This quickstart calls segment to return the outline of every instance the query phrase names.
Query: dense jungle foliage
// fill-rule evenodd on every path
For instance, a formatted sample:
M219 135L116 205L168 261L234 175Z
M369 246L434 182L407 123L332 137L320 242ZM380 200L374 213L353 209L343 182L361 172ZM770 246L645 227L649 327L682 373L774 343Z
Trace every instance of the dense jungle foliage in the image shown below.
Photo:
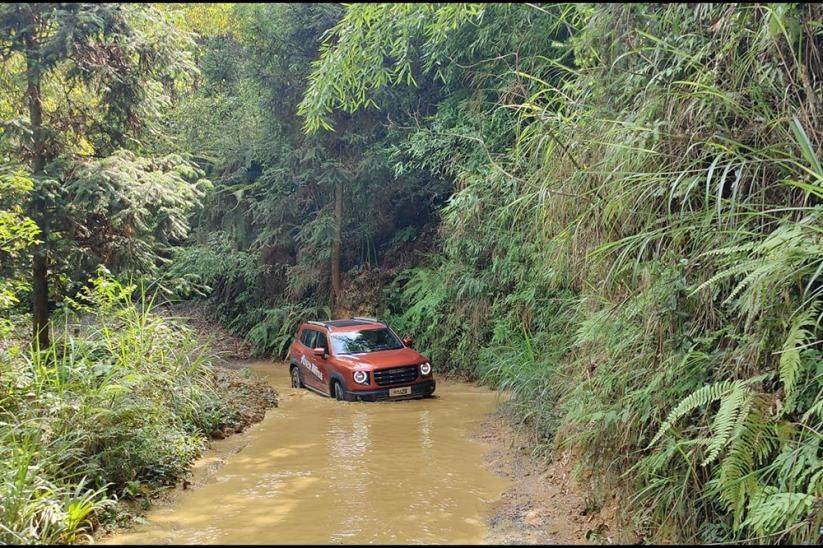
M146 501L149 495L186 477L191 465L216 429L243 423L244 404L211 365L215 355L189 327L152 309L161 294L155 281L163 276L173 248L187 241L190 219L211 184L187 153L165 146L165 111L198 71L192 60L193 36L175 26L165 12L147 5L97 4L5 4L0 7L0 257L0 544L87 542L93 527L130 518L131 509L114 503L119 500Z
M35 348L2 355L0 451L23 456L26 444L45 444L19 406L21 389L46 399L68 386L100 391L74 363L103 363L89 347L99 336L62 351L65 337L43 337L79 304L100 315L93 289L116 279L142 282L160 299L204 299L224 325L249 339L261 355L281 356L299 321L358 313L379 315L416 342L440 372L463 374L511 390L514 415L538 435L537 456L568 450L591 475L594 496L618 490L630 525L645 541L716 542L816 542L823 526L823 305L823 124L823 8L815 4L210 4L206 5L14 4L0 8L0 114L0 260L0 327L9 338L22 325L35 325ZM97 504L93 489L123 489L129 483L95 459L88 469L42 461L67 473L53 486L21 487L41 494L83 481L75 506L54 502L68 516ZM28 503L1 507L0 524L29 523L32 533L11 527L10 538L72 539L69 533L41 533L85 518L31 519L48 514ZM177 409L179 451L188 456L197 402ZM73 451L118 450L95 439L65 441ZM0 489L11 489L26 463L11 468ZM170 360L132 367L175 368L174 357ZM114 277L96 278L100 264ZM196 375L181 386L200 387Z

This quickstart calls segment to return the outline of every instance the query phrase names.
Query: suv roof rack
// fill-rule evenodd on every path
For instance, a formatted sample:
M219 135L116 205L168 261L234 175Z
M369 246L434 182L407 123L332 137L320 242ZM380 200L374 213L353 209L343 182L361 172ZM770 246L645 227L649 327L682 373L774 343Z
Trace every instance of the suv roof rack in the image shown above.
M385 326L385 323L373 318L355 317L354 318L331 320L324 322L324 326L328 328L353 327L366 325L370 323L377 323Z
M376 322L379 323L384 323L377 318L369 317L355 316L351 318L357 320Z
M326 328L339 327L345 327L359 325L365 323L379 323L384 325L386 324L377 318L356 316L348 319L330 320L321 321L313 320L309 320L304 323Z

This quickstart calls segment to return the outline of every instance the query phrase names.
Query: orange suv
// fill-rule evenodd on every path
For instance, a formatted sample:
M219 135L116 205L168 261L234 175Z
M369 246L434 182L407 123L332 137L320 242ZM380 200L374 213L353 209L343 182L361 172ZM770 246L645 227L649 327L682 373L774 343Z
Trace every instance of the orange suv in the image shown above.
M294 388L308 388L318 393L349 401L420 398L432 395L436 385L428 359L411 348L412 341L409 337L402 340L384 323L372 318L354 317L354 318L322 322L310 321L301 325L289 350L291 381Z

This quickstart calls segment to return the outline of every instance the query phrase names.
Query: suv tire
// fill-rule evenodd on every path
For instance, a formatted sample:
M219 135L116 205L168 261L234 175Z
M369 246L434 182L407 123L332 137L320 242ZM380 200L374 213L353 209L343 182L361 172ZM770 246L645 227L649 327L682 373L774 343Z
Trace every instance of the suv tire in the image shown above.
M336 400L341 401L345 401L345 394L341 383L335 380L333 383L333 393Z
M294 388L300 389L304 387L301 377L299 369L296 365L291 368L291 387Z

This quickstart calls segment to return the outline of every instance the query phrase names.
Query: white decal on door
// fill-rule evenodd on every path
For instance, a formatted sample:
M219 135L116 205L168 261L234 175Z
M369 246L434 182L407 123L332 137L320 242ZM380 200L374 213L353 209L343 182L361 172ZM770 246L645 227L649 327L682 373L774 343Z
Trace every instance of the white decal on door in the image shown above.
M320 380L323 381L323 374L316 365L308 360L305 355L301 357L301 364L305 367L314 375Z

